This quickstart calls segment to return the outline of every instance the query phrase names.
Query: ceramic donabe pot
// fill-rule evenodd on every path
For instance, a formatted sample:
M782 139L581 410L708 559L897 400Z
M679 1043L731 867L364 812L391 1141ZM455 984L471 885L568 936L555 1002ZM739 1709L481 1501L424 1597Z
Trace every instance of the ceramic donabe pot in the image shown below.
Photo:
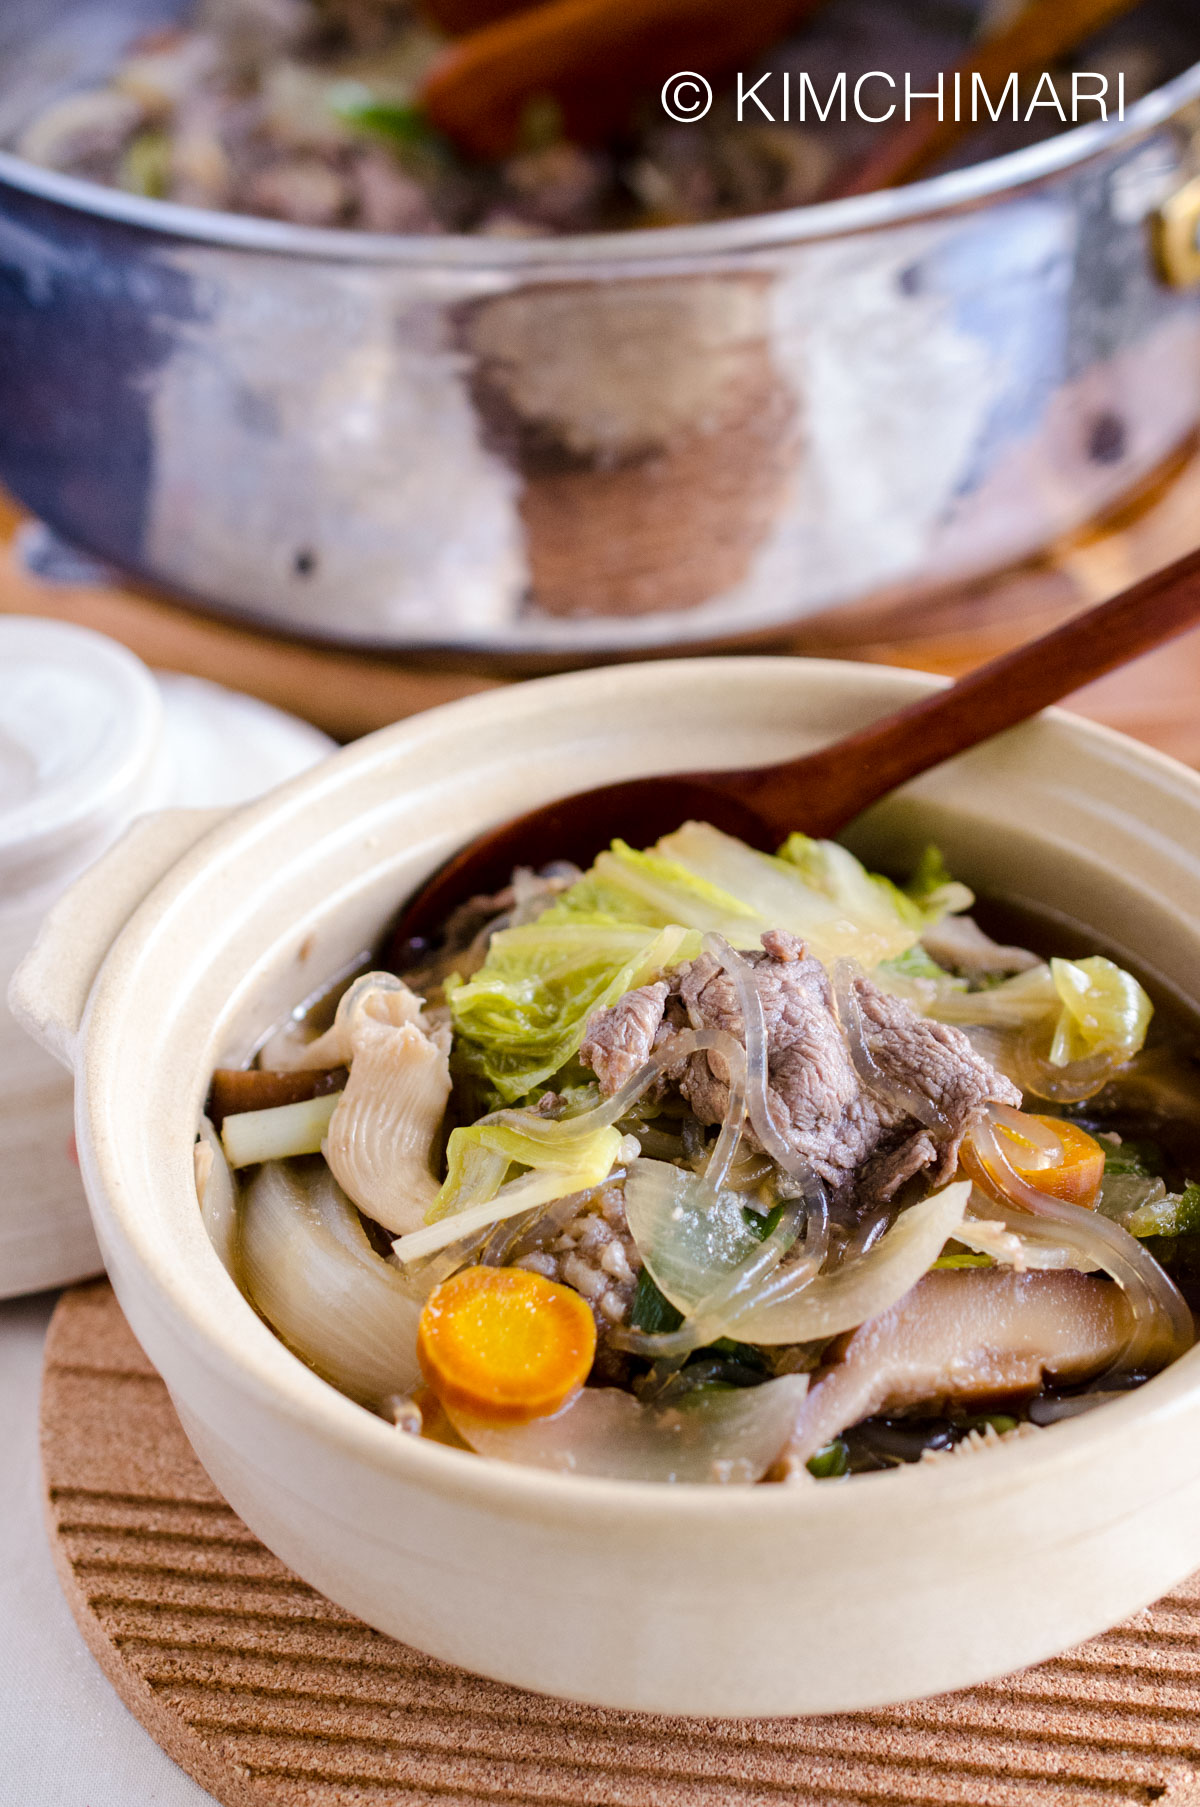
M1150 1601L1200 1562L1200 1348L1117 1404L990 1453L820 1485L711 1488L605 1482L520 1470L401 1435L325 1385L278 1342L226 1276L203 1232L192 1180L192 1141L212 1066L243 1061L267 1027L377 937L398 903L451 849L482 828L565 790L650 771L765 761L806 750L927 692L938 680L910 673L831 663L755 659L655 664L562 677L456 704L369 737L258 804L219 822L171 815L137 831L61 904L15 982L15 1004L27 1026L76 1067L80 1158L99 1236L123 1310L165 1380L201 1461L250 1528L304 1579L371 1624L442 1658L505 1681L612 1707L696 1714L764 1715L860 1708L972 1683L1059 1652ZM1054 713L906 789L859 823L853 842L864 858L898 867L935 837L958 874L983 891L1027 898L1085 925L1182 997L1200 987L1200 779L1124 738Z

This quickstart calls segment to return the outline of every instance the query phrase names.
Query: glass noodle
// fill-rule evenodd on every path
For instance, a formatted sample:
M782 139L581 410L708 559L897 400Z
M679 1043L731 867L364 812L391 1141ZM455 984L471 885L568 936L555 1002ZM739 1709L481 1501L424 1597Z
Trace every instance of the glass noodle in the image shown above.
M1133 1317L1134 1328L1118 1371L1145 1372L1173 1360L1193 1345L1194 1333L1191 1314L1177 1287L1154 1258L1128 1231L1099 1212L1052 1197L1018 1173L1002 1144L1008 1139L996 1134L996 1126L1018 1115L994 1104L972 1131L962 1150L963 1166L995 1205L1005 1228L1017 1234L1045 1241L1047 1234L1096 1268L1108 1273L1122 1289ZM1030 1118L1019 1115L1020 1135L1031 1135Z

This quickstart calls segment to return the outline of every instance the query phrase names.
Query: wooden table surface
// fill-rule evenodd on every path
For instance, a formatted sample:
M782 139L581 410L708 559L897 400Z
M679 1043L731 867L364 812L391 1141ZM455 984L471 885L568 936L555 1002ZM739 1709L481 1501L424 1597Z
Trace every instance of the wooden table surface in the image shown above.
M513 679L488 664L372 656L274 639L113 583L102 587L48 582L29 573L13 543L22 514L0 496L0 611L54 617L86 624L123 642L150 664L227 683L301 715L344 740L418 711ZM1111 518L1054 546L1042 559L989 580L935 596L899 597L812 620L772 645L778 651L877 661L957 675L1053 625L1200 544L1200 453L1192 450ZM1200 767L1200 634L1200 630L1080 692L1070 706Z

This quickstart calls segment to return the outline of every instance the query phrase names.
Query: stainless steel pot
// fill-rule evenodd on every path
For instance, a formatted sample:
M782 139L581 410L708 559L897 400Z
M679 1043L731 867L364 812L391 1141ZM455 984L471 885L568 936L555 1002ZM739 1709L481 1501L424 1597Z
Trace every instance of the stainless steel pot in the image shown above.
M1200 65L1116 121L893 194L707 226L551 241L382 237L306 229L142 200L0 156L0 480L64 536L161 588L278 629L353 644L575 655L746 638L897 586L937 586L1018 560L1102 511L1165 461L1200 424L1200 162ZM14 0L0 28L6 73L0 133L72 45L98 60L101 46L160 0Z

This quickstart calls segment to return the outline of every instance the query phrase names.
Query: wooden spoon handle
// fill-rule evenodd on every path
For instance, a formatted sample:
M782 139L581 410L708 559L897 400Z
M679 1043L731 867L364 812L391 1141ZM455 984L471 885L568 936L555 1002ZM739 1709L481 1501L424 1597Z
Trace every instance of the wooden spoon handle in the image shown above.
M519 146L523 118L531 101L552 97L561 108L565 135L579 143L599 142L627 125L633 103L682 69L718 76L782 36L812 9L817 0L756 0L749 6L726 0L548 0L502 19L453 43L428 74L420 98L428 117L442 133L476 158L503 159Z
M418 0L418 9L428 22L448 36L457 37L479 29L511 15L529 10L546 0Z
M1040 638L986 664L952 685L811 757L755 774L740 773L733 788L782 833L799 822L809 834L828 836L893 789L999 733L1200 623L1200 550Z
M1013 72L1020 76L1049 67L1096 32L1132 10L1141 0L1034 0L1010 27L982 43L960 65L963 119L954 119L954 83L949 84L941 121L930 103L909 122L888 133L875 151L833 184L825 199L846 198L900 185L918 177L972 129L974 77L980 75L994 104Z

